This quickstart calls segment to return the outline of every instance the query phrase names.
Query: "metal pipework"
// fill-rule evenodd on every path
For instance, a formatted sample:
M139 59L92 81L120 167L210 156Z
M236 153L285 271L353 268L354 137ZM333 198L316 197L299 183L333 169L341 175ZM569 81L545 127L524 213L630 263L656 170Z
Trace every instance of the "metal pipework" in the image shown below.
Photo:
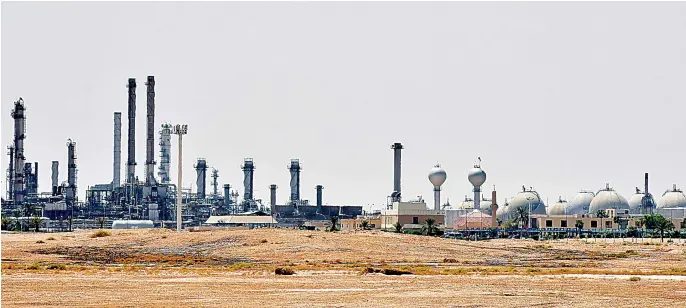
M394 143L391 147L394 153L394 171L393 178L394 180L393 191L395 194L392 201L397 202L401 202L401 150L404 149L403 145L400 143Z
M146 84L147 88L147 112L146 155L146 185L153 185L157 183L154 175L155 168L154 153L154 131L155 109L155 89L154 91L155 83L154 76L148 76Z
M135 168L136 164L135 159L135 128L136 106L136 82L135 78L129 78L128 83L128 148L127 171L127 176L126 183L131 184L135 183Z
M120 173L121 171L121 112L114 112L114 137L113 144L114 142L113 157L113 179L112 184L113 188L119 187L121 183Z

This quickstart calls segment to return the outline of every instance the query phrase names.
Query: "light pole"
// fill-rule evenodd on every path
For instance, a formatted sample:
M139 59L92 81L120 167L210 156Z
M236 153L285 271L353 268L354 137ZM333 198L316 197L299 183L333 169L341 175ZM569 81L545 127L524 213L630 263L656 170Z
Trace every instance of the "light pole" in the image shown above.
M187 134L187 124L176 124L172 130L172 134L178 135L178 177L177 181L178 185L177 190L177 231L181 231L182 225L182 136Z

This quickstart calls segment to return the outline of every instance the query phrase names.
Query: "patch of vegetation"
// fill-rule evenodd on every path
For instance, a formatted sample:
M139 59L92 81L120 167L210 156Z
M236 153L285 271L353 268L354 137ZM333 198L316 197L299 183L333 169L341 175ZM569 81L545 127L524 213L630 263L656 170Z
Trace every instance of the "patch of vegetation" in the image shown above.
M260 243L268 243L268 240L266 239L262 239L261 241L260 239Z
M53 263L55 264L49 264L46 268L49 270L66 270L67 268L65 264L57 263Z
M382 273L386 275L402 275L413 274L412 272L403 270L390 268L386 268L386 269L381 270L381 274Z
M160 238L165 239L167 238L167 235L164 235Z
M443 263L458 263L460 262L456 259L450 258L444 258L443 261Z
M35 262L37 263L30 264L32 265L28 265L24 268L27 270L40 270L42 268L39 263Z
M287 268L281 267L277 267L275 270L275 274L278 275L293 275L295 274L294 270L291 269L286 267Z
M632 281L640 281L641 279L640 277L634 276L632 277L630 277L629 280Z
M55 240L57 239L52 236L51 236L46 239L48 240Z
M45 243L43 240L40 240L36 241L36 243L40 244Z
M100 230L94 233L89 236L91 238L97 238L109 236L111 235L111 233L107 231L103 230Z

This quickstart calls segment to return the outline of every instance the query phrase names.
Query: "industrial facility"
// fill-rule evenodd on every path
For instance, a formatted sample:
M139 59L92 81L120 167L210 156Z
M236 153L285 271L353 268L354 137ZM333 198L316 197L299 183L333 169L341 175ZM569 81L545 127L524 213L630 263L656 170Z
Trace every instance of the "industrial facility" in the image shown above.
M648 214L657 213L674 220L678 229L686 213L686 194L675 185L656 198L649 190L648 173L644 174L643 189L637 188L628 200L608 184L596 191L582 190L568 201L560 197L551 205L547 205L535 188L524 185L516 195L499 204L494 185L490 198L482 191L487 178L480 156L465 176L474 189L462 201L454 205L441 203L441 191L447 180L447 171L438 163L429 170L428 179L433 188L433 205L427 206L422 197L404 202L401 187L401 153L405 145L393 142L393 188L388 196L385 209L374 214L364 213L360 205L334 205L324 202L324 185L311 186L316 196L314 203L302 198L301 178L304 169L301 160L293 157L285 168L291 176L287 191L288 201L284 204L277 204L277 192L279 187L276 183L269 185L269 202L255 195L254 179L258 164L251 158L245 158L239 170L218 170L212 167L212 159L198 158L193 166L195 170L195 191L181 187L182 136L188 133L187 125L166 123L156 126L155 76L148 76L146 82L146 113L144 178L140 179L136 176L136 138L137 83L135 78L129 78L127 86L127 123L125 172L122 179L122 111L113 111L113 136L112 179L110 183L78 184L77 142L66 137L66 181L61 181L58 156L51 161L51 187L45 191L38 191L38 162L28 162L31 153L25 153L27 111L26 104L21 97L14 104L11 114L14 124L14 140L8 147L7 195L2 198L2 216L24 217L40 216L52 221L77 220L84 226L97 226L96 219L106 219L120 228L124 226L183 227L209 225L231 226L244 224L253 227L282 227L323 224L333 217L346 220L346 225L357 226L360 220L374 220L377 228L390 229L397 224L403 224L405 229L419 228L426 219L434 219L442 229L463 228L500 228L502 223L528 213L529 219L525 225L536 228L543 225L565 228L570 226L566 219L594 219L602 212L623 217L630 221ZM229 183L220 183L220 175L243 171L242 191ZM171 135L178 135L178 155L174 155ZM179 169L177 180L171 178L170 171L175 161ZM85 190L85 200L78 200L79 187ZM154 147L160 145L158 153ZM267 218L246 218L272 216Z

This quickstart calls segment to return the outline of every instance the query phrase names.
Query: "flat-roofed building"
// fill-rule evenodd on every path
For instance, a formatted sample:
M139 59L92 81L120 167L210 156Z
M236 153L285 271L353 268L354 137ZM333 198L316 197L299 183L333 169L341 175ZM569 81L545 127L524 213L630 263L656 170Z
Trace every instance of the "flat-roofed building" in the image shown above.
M399 223L403 226L403 229L420 229L426 220L430 218L435 219L437 227L442 228L444 225L444 210L439 210L427 209L425 202L393 202L390 208L382 211L379 218L380 222L380 228L383 230L395 230L394 224Z

